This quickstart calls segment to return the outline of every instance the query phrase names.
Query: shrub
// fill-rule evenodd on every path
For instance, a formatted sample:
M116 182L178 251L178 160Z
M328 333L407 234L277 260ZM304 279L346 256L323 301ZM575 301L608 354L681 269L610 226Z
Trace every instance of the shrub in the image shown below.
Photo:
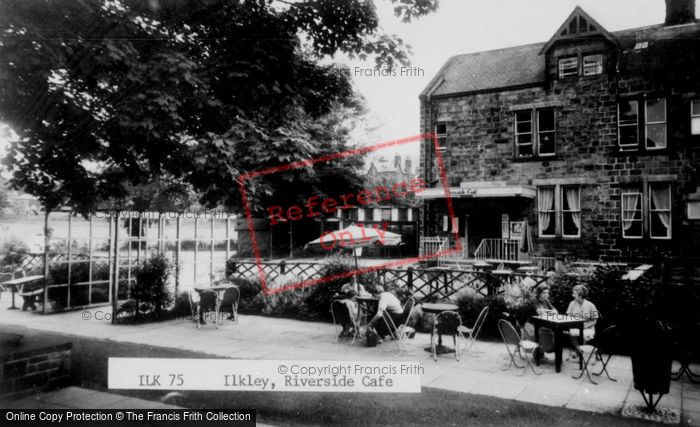
M192 315L192 308L191 310L189 291L183 291L178 294L175 298L174 302L169 312L172 317L182 318L186 318Z
M164 255L156 255L144 261L136 273L136 282L132 290L132 298L137 301L137 308L136 315L138 316L140 311L151 313L156 317L160 317L162 313L162 309L168 305L171 301L171 296L168 290L167 285L168 279L171 274L172 267L169 260Z
M12 239L3 243L1 252L2 254L2 258L0 258L0 266L13 266L21 264L24 259L29 252L29 248L26 243L16 239Z
M318 284L312 288L309 295L306 299L306 303L309 317L313 319L319 318L327 320L331 318L330 311L330 306L334 295L338 293L343 285L351 280L351 278L340 278ZM352 258L345 256L335 255L327 258L327 263L320 272L321 277L326 277L345 273L354 270L354 264Z
M239 312L246 314L261 314L265 304L265 297L262 291L262 287L257 279L233 278L231 281L239 287L240 295L238 309Z
M478 292L472 288L466 288L460 292L456 299L456 304L459 308L459 313L462 319L462 323L470 326L473 325L482 309L490 304L491 299Z
M306 311L304 301L304 296L301 292L295 291L286 291L264 297L264 306L261 310L263 314L272 316L283 317L302 318L306 317Z
M522 327L532 315L536 314L534 297L528 285L522 282L507 284L503 286L503 293L498 296L503 298L503 303L509 316L518 326Z

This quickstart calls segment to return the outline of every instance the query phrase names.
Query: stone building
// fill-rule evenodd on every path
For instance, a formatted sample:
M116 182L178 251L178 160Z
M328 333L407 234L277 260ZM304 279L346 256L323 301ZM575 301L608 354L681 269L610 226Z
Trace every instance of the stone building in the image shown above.
M665 254L700 254L700 25L695 19L695 0L667 0L666 21L660 25L609 32L578 6L548 41L540 43L451 57L420 95L422 132L435 132L437 141L424 141L418 170L431 187L422 194L421 238L446 236L464 242L464 257L502 258L515 238L528 237L532 254L546 257L565 250L582 259L619 260L646 259ZM455 216L449 220L444 185L449 186ZM438 152L444 163L444 184L438 169Z
M373 183L379 185L390 185L399 182L410 182L415 176L415 172L413 166L413 160L409 155L402 159L402 155L394 155L393 165L389 165L389 160L382 156L378 158L373 158L368 161L369 165L365 173L368 180Z

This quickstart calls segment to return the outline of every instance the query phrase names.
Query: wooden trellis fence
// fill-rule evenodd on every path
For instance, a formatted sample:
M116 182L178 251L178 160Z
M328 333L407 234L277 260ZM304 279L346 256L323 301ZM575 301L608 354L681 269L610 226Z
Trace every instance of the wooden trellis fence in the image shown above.
M379 280L385 287L390 284L407 289L419 300L445 299L468 287L484 295L494 295L502 291L505 285L519 283L527 278L529 287L536 287L545 282L548 277L539 275L530 275L523 273L514 273L507 275L495 275L486 271L438 269L425 269L409 267L405 269L383 269L366 274L376 275ZM274 284L277 279L286 278L292 278L298 281L320 278L325 264L316 262L282 262L265 262L260 264L268 284ZM258 276L259 272L257 263L253 261L238 261L230 265L229 275L255 280Z

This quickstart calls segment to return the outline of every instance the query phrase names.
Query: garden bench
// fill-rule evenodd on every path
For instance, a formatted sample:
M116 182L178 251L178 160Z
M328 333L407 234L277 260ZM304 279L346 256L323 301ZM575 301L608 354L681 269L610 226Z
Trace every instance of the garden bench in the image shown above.
M16 308L14 302L15 292L25 300L21 309L25 312L27 308L31 308L32 310L36 310L35 300L37 296L43 293L43 286L41 287L31 286L36 282L45 278L41 275L36 275L34 276L28 276L7 281L2 283L3 287L7 288L11 288L12 292L13 303L11 308Z

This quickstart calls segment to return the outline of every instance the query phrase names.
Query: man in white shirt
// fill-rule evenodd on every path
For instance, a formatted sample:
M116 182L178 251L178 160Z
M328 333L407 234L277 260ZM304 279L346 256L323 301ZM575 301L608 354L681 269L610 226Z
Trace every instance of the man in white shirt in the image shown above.
M384 291L383 286L377 286L375 294L379 297L377 314L372 319L369 323L369 325L378 335L382 339L390 333L382 316L385 311L392 319L397 327L401 323L403 315L403 309L399 300L393 293Z

